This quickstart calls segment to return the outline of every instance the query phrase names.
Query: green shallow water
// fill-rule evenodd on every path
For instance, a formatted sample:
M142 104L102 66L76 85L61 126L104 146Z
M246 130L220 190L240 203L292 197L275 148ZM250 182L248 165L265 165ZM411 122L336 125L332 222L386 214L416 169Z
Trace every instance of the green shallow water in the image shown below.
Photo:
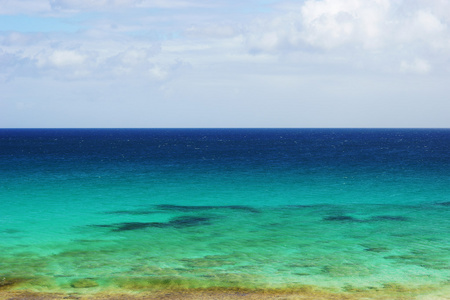
M26 232L10 229L2 231L3 242L0 265L3 278L22 280L14 288L29 288L43 291L88 289L99 290L105 289L144 290L155 288L197 288L220 287L243 288L282 288L304 285L311 285L345 292L349 287L362 289L379 288L393 284L411 288L426 286L444 287L448 284L450 271L448 205L430 205L326 205L263 207L237 206L182 206L174 205L136 206L121 210L92 213L84 222L40 234L35 239ZM45 234L54 235L58 232L67 238L56 241L46 240Z

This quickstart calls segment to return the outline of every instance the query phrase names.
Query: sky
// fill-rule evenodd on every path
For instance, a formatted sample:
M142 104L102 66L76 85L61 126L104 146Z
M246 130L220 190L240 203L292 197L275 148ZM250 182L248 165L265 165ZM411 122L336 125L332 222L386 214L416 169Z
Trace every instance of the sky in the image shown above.
M111 128L286 127L308 128L343 127L450 128L450 0L245 0L0 0L0 128Z

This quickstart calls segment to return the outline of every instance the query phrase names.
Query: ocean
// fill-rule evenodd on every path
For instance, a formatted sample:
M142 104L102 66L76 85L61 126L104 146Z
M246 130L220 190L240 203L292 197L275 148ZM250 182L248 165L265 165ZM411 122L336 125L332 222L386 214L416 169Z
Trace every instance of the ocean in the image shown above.
M158 289L303 289L308 288L343 295L407 295L411 298L432 295L445 298L450 286L450 129L0 129L0 290L95 293L107 291L136 293Z

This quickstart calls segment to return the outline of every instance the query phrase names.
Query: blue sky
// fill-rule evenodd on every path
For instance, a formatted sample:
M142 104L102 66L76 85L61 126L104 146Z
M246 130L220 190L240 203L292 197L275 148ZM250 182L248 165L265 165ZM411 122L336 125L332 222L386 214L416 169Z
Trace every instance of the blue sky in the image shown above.
M2 0L0 7L0 127L316 127L450 127L450 2L439 0L338 0L273 1L127 0Z

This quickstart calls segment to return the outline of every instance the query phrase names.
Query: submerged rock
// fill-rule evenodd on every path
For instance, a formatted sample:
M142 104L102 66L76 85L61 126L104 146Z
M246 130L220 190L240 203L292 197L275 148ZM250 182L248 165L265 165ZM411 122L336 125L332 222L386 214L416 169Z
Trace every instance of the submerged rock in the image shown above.
M410 255L406 254L404 255L394 255L386 256L383 258L387 259L398 260L400 261L405 260L413 260L418 258L418 256L414 255Z
M221 267L227 265L235 265L236 263L232 261L217 259L197 258L194 258L190 259L184 259L180 260L184 263L185 266L192 268L204 268Z
M146 215L158 213L154 211L140 210L120 210L118 211L112 211L106 212L106 214L110 214L127 215Z
M0 277L0 290L6 290L14 287L26 281L26 279L20 278L10 278Z
M120 223L116 225L116 229L112 230L115 231L125 231L141 229L146 228L152 226L152 223L148 222L123 222L125 223Z
M384 291L397 292L406 292L410 290L406 287L400 284L396 283L386 283L384 284L383 285L383 289Z
M383 252L387 252L391 250L390 249L386 247L372 247L364 249L366 251L379 253Z
M186 216L182 216L173 219L168 222L168 226L172 226L177 228L188 227L203 225L209 225L210 223L210 219L212 218L204 217Z
M388 215L384 216L375 216L370 218L369 221L408 221L408 218L401 216L391 216Z
M353 217L349 216L341 215L337 215L339 216L331 216L323 218L324 221L330 221L347 222L359 222L361 221Z
M346 292L354 293L358 293L367 291L367 289L366 288L358 287L354 286L350 284L346 284L346 285L342 287L342 290Z
M361 265L351 264L344 264L342 265L329 265L322 268L322 273L328 275L332 277L338 277L359 276L366 276L371 275L371 274L370 270L366 267Z
M95 280L87 278L83 278L85 279L79 279L72 281L70 285L74 288L90 288L99 286L99 285Z
M148 228L183 228L197 226L208 225L212 224L210 223L211 218L207 217L187 216L182 216L171 219L169 222L125 222L112 224L102 225L91 225L91 226L103 228L113 228L112 231L116 232L136 230Z
M386 215L378 216L374 216L367 219L358 219L351 216L341 215L338 215L334 216L329 216L322 219L325 221L350 222L361 223L369 222L388 221L408 221L409 219L405 217L401 216L392 216Z
M114 280L114 284L123 289L134 291L138 291L158 289L179 289L196 288L200 288L204 286L204 281L194 278L190 278L178 276L149 276L147 277L130 277L118 278Z
M254 208L249 206L237 205L215 206L189 206L179 205L163 204L161 205L156 205L157 209L164 210L174 211L189 212L202 211L206 210L227 209L245 211L256 213L260 211Z

